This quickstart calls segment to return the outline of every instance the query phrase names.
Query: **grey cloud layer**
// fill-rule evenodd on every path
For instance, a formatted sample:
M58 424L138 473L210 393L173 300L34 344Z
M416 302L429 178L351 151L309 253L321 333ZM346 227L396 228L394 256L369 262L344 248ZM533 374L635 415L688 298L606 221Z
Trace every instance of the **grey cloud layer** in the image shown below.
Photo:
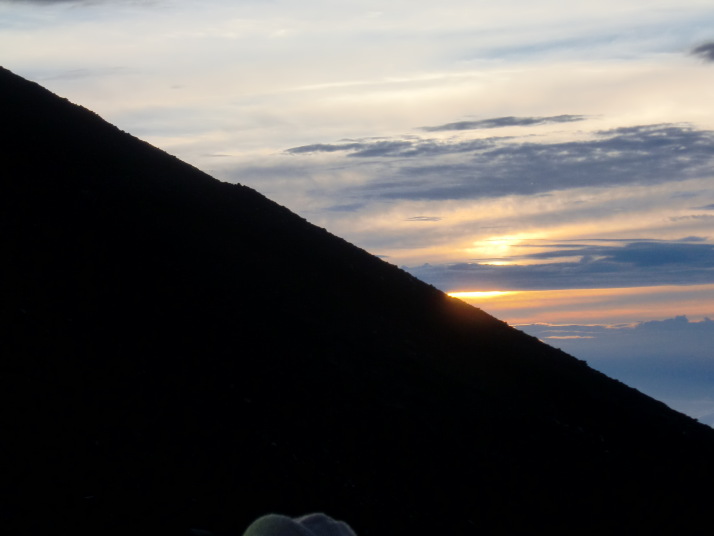
M708 62L714 62L714 42L708 42L694 48L691 52L692 54L700 57Z
M445 265L426 265L404 268L415 276L445 291L482 290L545 290L571 288L599 288L703 284L714 283L714 245L666 242L634 242L621 246L590 246L558 249L552 252L523 255L521 259L553 259L578 256L581 260L574 262L558 262L530 265L498 265L474 263L461 263Z
M473 140L458 142L448 142L426 139L392 140L360 141L335 144L314 144L287 149L286 153L294 155L316 153L326 153L347 152L347 156L362 158L374 157L379 158L390 158L435 157L449 154L473 152L496 146L496 142L508 139L504 137L481 140Z
M587 260L595 258L610 262L631 264L632 266L647 267L682 264L703 266L709 268L714 268L714 246L709 244L671 243L658 241L639 241L629 243L621 247L615 246L579 246L565 245L567 248L521 256L520 259L550 259L577 256Z
M559 116L541 117L516 117L510 116L474 121L465 121L455 122L437 126L431 126L421 127L420 130L431 132L456 131L483 129L488 129L511 126L533 126L551 123L560 123L581 121L587 118L585 116L577 115L557 115Z
M295 155L311 153L343 153L350 158L368 159L377 165L389 163L389 167L370 182L345 191L347 195L366 198L429 200L484 198L511 195L530 195L580 187L596 187L632 184L656 184L711 175L714 164L714 132L676 123L627 127L596 132L592 140L552 143L517 140L511 137L497 137L469 140L441 140L414 138L394 140L368 140L334 144L316 144L287 149L287 153Z

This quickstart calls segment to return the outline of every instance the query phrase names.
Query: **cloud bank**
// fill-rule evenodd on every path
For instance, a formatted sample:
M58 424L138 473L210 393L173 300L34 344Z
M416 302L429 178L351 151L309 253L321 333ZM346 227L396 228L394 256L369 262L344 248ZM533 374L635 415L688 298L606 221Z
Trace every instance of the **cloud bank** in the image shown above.
M706 284L714 282L714 245L657 241L627 242L621 246L581 246L563 247L550 251L521 255L520 260L549 260L567 257L580 257L576 262L552 262L541 264L519 264L501 265L472 262L437 265L426 264L414 267L404 267L411 274L447 292L474 290L546 290L576 288L585 289L600 288ZM520 259L511 257L511 261Z
M343 154L349 158L374 160L376 164L389 162L389 169L363 184L346 191L349 195L388 199L433 200L457 200L515 195L531 195L582 187L601 187L641 184L651 185L702 177L711 174L714 167L714 132L676 123L636 126L597 131L590 140L561 142L541 142L503 137L463 140L446 140L417 138L361 140L330 144L315 144L295 147L285 150L290 155L325 153Z

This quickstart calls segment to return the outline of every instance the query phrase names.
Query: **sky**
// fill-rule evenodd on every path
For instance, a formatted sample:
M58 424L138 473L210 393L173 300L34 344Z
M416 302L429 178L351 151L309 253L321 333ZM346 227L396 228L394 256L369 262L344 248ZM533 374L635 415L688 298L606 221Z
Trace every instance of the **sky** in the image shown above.
M714 204L714 4L709 0L603 0L585 3L556 0L329 1L325 0L0 0L0 65L94 111L112 123L222 180L248 185L323 228L498 317L706 423L714 425L714 322Z

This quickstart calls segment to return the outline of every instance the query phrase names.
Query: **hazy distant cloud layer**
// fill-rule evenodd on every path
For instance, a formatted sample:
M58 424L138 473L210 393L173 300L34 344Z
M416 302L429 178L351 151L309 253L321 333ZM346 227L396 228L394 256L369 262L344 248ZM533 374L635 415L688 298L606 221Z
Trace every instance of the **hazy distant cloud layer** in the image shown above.
M580 257L577 261L536 264L522 264L500 265L476 262L441 265L425 265L405 268L413 275L445 291L484 290L541 290L575 288L602 288L671 285L688 285L714 283L714 244L645 241L627 243L622 246L582 246L562 247L553 251L522 255L521 260L549 260L566 257Z
M585 116L575 115L558 115L560 116L540 117L516 117L510 116L474 121L462 121L436 126L431 126L421 127L420 130L431 132L456 131L466 130L487 129L512 126L533 126L551 123L561 123L581 121L587 118Z
M620 380L666 403L674 408L695 416L702 422L714 426L714 357L710 351L714 346L714 321L708 318L698 322L692 322L684 315L665 320L620 326L586 325L559 325L537 324L518 326L521 330L586 361L594 368Z
M698 322L691 322L684 314L670 319L615 326L593 325L560 325L538 324L520 326L521 329L556 346L580 349L575 353L582 355L586 351L592 358L598 350L597 358L599 362L620 360L625 361L646 359L651 362L657 359L678 354L681 360L698 361L707 361L710 365L709 375L714 374L714 359L710 350L714 347L714 321L708 318ZM617 355L610 354L607 348L612 342L612 337L619 337L618 346L628 350ZM631 344L622 344L626 340Z
M708 62L714 62L714 42L710 42L697 46L690 52L694 55L698 56Z
M497 137L467 140L443 140L418 138L353 140L334 144L317 144L295 147L287 150L287 154L342 153L351 158L391 160L389 169L365 184L355 187L350 194L372 198L428 200L483 198L510 195L530 195L581 187L621 186L627 184L657 184L711 175L714 167L714 132L675 123L626 127L596 132L591 140L551 143L519 140L511 137Z

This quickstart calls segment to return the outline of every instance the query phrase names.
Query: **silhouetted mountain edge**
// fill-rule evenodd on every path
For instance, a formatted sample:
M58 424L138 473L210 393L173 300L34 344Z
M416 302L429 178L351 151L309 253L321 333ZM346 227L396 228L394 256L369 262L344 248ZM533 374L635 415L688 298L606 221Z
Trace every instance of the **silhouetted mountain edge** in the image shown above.
M99 116L3 69L0 73L0 249L0 351L1 359L0 522L10 533L185 534L190 526L237 534L255 517L271 511L293 515L322 510L347 521L363 536L397 533L506 534L546 531L552 534L623 534L633 532L693 533L709 521L714 431L486 314L443 293L303 219L245 186L223 183L105 122Z

